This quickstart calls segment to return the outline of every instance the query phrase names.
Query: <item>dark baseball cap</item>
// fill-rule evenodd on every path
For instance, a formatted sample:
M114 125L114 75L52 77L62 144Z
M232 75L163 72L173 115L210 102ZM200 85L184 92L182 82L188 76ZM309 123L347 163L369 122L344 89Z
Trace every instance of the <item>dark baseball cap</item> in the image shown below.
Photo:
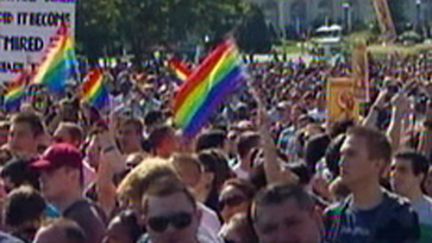
M31 168L42 171L47 170L54 169L62 167L69 167L78 169L82 170L82 155L80 151L72 145L65 143L60 143L49 146L42 156L37 160L31 164Z

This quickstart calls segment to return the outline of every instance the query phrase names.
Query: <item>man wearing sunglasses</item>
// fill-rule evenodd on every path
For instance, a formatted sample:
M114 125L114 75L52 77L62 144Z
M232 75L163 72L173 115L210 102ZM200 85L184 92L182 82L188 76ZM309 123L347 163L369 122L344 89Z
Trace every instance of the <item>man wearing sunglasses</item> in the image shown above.
M170 178L162 178L151 185L144 195L142 201L142 210L143 217L146 227L148 233L138 242L143 243L203 243L212 241L203 237L198 231L201 218L201 211L197 209L197 204L192 194L187 189L178 179Z

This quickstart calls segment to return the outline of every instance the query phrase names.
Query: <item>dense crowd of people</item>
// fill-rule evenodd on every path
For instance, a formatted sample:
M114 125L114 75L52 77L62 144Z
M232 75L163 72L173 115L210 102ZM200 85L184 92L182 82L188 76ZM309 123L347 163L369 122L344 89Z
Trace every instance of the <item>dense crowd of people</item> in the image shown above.
M194 139L182 137L182 131L173 123L171 106L176 92L182 84L163 66L163 61L156 59L148 60L139 67L123 64L104 69L111 104L99 111L78 99L79 84L70 84L64 97L51 94L42 86L33 86L28 98L16 112L2 111L0 118L1 207L0 242L71 243L85 242L92 243L196 243L251 243L256 242L331 243L364 242L379 243L432 242L432 143L432 58L428 53L413 57L391 56L382 60L371 60L369 64L371 102L363 105L361 116L357 119L329 122L326 102L328 77L350 76L350 64L338 63L332 66L321 62L307 63L301 59L284 62L247 63L249 79L246 85L220 108L205 128Z

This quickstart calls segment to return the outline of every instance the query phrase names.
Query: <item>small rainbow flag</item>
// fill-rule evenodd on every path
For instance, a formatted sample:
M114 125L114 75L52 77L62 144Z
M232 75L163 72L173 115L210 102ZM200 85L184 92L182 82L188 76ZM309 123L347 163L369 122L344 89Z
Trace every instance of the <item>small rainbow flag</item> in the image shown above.
M84 80L82 87L81 100L88 102L92 106L98 109L102 109L106 105L108 104L109 99L109 95L107 90L104 84L104 75L101 69L94 69L88 73Z
M6 111L15 111L19 110L22 101L26 96L26 81L28 77L24 72L23 72L12 82L8 88L8 90L4 97L4 107Z
M171 71L175 74L177 78L183 81L186 81L189 76L190 76L192 72L185 63L175 58L171 58L168 62L168 66Z
M225 99L229 95L237 89L246 78L246 75L242 67L238 49L233 40L226 40L215 49L191 75L181 87L174 100L174 122L183 129L184 136L189 137L194 137L205 124L212 114Z
M57 93L63 93L65 85L67 80L72 78L76 74L77 64L74 47L74 42L71 36L69 36L66 26L62 25L53 40L45 56L37 69L36 73L33 78L32 84L42 84L47 86L50 91Z

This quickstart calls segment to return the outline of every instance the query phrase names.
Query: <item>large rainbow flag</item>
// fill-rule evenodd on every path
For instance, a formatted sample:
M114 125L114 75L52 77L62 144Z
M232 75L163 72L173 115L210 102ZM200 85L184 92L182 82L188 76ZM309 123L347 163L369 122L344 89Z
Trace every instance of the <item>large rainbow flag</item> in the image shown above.
M233 40L226 40L215 49L191 75L181 87L174 100L174 122L183 129L184 136L189 137L195 136L205 124L213 113L224 100L240 86L245 79L246 75L241 64L241 60L238 49Z
M98 109L101 109L108 104L109 100L109 95L104 83L104 75L102 69L94 69L88 73L82 85L81 96L81 100L87 102L92 106Z
M168 62L168 68L175 74L177 78L183 81L186 81L188 77L192 74L192 72L185 63L184 63L176 58L171 58Z
M37 69L32 81L33 84L42 84L47 86L50 91L57 93L63 93L66 81L74 77L77 69L77 60L75 54L73 38L69 34L66 26L62 25L58 31Z

